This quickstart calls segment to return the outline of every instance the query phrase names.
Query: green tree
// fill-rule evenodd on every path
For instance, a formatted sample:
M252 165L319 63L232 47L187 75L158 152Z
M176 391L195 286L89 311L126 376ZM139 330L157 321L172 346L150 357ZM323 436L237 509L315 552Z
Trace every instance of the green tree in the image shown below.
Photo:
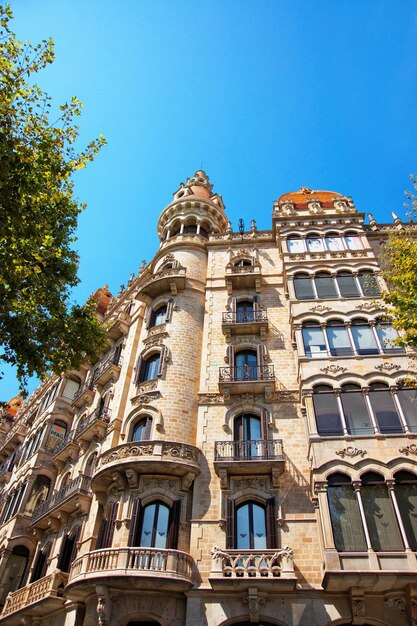
M70 368L78 368L85 357L94 358L105 343L105 330L95 316L95 302L90 300L84 306L72 305L70 299L71 288L79 282L77 275L79 259L73 248L78 215L85 208L73 196L72 174L92 161L105 142L103 137L90 142L84 150L76 151L78 129L74 121L81 113L82 104L75 98L60 106L56 121L50 122L52 106L50 97L33 82L33 75L54 61L53 41L49 39L35 45L18 41L10 27L13 16L9 5L0 6L0 347L0 359L15 366L20 384L24 388L28 376L35 374L42 378L52 372L58 374Z
M402 347L417 348L417 225L416 221L417 213L417 198L414 192L407 192L406 194L410 202L410 221L390 233L386 242L382 247L382 274L389 288L382 296L388 316L397 330L402 331L401 337L398 342ZM416 179L412 176L413 187L417 191Z

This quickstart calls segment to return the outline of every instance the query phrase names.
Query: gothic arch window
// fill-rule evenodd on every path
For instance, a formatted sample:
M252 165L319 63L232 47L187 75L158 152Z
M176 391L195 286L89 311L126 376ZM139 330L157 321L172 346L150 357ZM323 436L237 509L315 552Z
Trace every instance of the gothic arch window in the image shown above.
M132 433L130 439L133 442L137 442L150 439L152 427L152 417L147 415L141 417L133 426Z

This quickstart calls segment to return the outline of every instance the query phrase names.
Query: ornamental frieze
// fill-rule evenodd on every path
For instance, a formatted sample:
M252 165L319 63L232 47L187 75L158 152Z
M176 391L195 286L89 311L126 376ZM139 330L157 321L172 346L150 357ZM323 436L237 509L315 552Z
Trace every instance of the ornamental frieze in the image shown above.
M154 442L150 443L142 443L126 444L114 450L110 450L104 453L98 460L97 467L100 467L112 463L112 462L122 460L129 457L152 456L154 449Z
M176 459L180 459L190 461L197 463L198 461L198 450L192 447L185 444L175 444L168 442L162 442L162 456Z

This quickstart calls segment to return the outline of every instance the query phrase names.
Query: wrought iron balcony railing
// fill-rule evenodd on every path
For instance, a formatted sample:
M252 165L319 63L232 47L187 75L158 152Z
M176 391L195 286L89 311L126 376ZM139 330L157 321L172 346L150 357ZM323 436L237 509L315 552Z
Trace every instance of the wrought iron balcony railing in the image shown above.
M225 324L254 323L261 323L267 322L267 315L266 311L262 310L255 311L238 311L222 312L222 323Z
M103 408L99 407L94 411L85 417L78 425L75 431L75 438L82 433L90 426L98 420L107 423L110 421L111 414L111 410L107 407Z
M225 441L215 441L215 461L243 461L280 460L284 460L282 440L263 440Z
M275 381L274 369L273 365L244 365L240 366L219 367L219 382L224 383L251 381L255 382L258 381Z
M89 495L91 492L90 488L91 482L91 477L83 475L80 475L60 489L54 492L42 503L37 506L34 511L32 517L32 521L35 522L46 514L54 509L76 494L80 494Z

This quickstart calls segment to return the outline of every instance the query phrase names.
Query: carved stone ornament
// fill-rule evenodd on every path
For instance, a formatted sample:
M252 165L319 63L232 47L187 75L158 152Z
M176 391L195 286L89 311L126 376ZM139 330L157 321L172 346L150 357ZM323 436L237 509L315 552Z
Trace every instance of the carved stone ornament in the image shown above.
M309 311L313 312L322 313L331 311L331 307L326 306L321 304L315 306L310 308Z
M148 392L157 388L157 381L153 380L152 380L142 383L138 388L138 392L139 394Z
M352 601L352 612L354 617L364 617L365 615L365 606L364 601L363 599L353 598Z
M407 457L409 454L416 455L417 455L417 446L416 444L412 444L405 447L399 449L399 451L401 454L405 454Z
M367 302L357 306L356 308L360 310L369 311L374 310L379 308L381 307L377 304L379 303L371 302Z
M329 373L333 374L342 373L346 372L348 368L333 364L332 365L322 368L320 368L320 371L324 372L325 374L329 374Z
M259 616L260 608L264 605L266 601L265 597L258 595L257 588L251 588L251 586L248 590L248 596L244 599L244 603L248 605L249 615L249 619L251 623L259 623Z
M144 340L144 344L146 345L146 349L152 348L153 347L157 347L157 346L162 348L164 344L163 344L162 340L164 335L159 335L154 337L149 337ZM167 333L163 334L167 337Z
M101 626L107 626L107 621L105 616L106 610L106 604L104 596L99 595L97 599L97 609L98 625Z
M142 393L132 398L131 397L131 402L133 405L148 404L152 401L158 399L161 395L159 391L150 391L152 392Z
M397 364L389 363L386 363L375 366L375 369L381 372L386 371L388 372L393 371L397 371L397 370L401 369L401 366Z
M199 396L198 405L213 404L222 404L224 403L224 399L223 394L217 393L210 393L206 394L200 394Z
M390 607L395 608L401 612L401 613L405 613L406 611L406 605L405 598L401 596L393 596L386 598L384 601L386 605Z
M348 447L341 450L335 451L335 454L341 457L341 458L348 457L352 458L359 455L363 457L367 452L366 450L362 450L355 447L349 446Z
M152 338L157 337L162 340L166 338L170 335L166 332L166 328L165 324L162 324L149 329L147 337L144 340L144 344L148 346Z

